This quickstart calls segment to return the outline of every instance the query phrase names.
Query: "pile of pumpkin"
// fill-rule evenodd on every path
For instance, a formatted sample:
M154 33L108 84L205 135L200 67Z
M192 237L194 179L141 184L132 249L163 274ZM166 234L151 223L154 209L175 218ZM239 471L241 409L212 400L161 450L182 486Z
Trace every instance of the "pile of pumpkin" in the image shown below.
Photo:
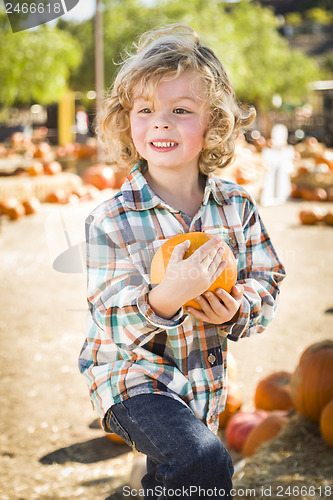
M301 223L305 225L314 225L323 223L329 226L333 226L333 211L331 210L326 211L321 209L321 208L316 206L311 208L303 209L299 212L299 218Z
M256 388L254 397L255 411L241 411L240 408L242 403L236 380L235 361L231 357L231 363L228 369L229 379L229 390L225 410L220 415L220 427L225 428L226 440L230 447L242 453L243 458L251 456L261 444L274 438L288 422L291 415L296 412L313 421L318 423L323 438L329 446L333 447L333 340L324 340L308 347L301 356L297 367L294 373L283 371L275 372L260 380Z
M303 352L294 373L283 371L275 372L260 380L257 385L254 397L255 411L241 411L242 401L241 392L237 383L237 365L233 356L228 352L228 394L225 409L219 416L219 426L225 430L226 444L235 450L241 452L243 457L252 456L260 445L276 437L289 420L290 416L295 412L310 420L318 423L323 438L329 446L333 448L333 340L325 340L311 345ZM116 434L106 434L109 439L118 444L125 444L125 441Z
M32 137L21 132L14 132L6 143L0 143L0 158L13 158L19 156L27 159L36 158L45 161L51 161L56 159L60 161L64 159L86 159L95 160L97 153L97 140L89 137L85 143L69 143L64 145L60 145L55 147L51 146L47 140L48 131L47 127L42 126L34 130Z
M106 164L99 163L90 166L85 169L82 176L83 185L69 193L64 192L64 190L57 190L54 192L50 193L45 201L49 203L59 203L61 204L72 203L79 200L83 201L92 199L93 196L99 191L107 189L119 189L124 182L127 176L127 172L114 166Z
M89 167L83 172L83 184L75 187L68 185L68 188L59 187L49 190L45 197L41 200L34 196L25 197L21 200L14 197L6 199L0 200L0 215L5 215L11 220L15 220L19 219L25 215L35 214L40 210L40 202L64 204L72 204L81 201L85 201L93 199L100 190L109 189L119 189L123 183L127 175L125 171L106 164L97 164ZM62 167L60 163L55 161L44 163L36 160L31 162L29 167L20 173L20 178L22 175L34 178L45 175L50 176L55 176L62 173Z

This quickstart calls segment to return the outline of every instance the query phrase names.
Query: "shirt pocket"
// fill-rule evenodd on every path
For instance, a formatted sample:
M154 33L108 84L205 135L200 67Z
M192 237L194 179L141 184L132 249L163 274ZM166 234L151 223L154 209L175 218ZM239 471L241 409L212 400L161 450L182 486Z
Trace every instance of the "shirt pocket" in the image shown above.
M244 236L241 228L228 228L224 226L217 226L206 231L206 232L215 236L217 235L221 237L224 242L228 244L232 251L236 259L238 259L240 253L244 252L245 248Z

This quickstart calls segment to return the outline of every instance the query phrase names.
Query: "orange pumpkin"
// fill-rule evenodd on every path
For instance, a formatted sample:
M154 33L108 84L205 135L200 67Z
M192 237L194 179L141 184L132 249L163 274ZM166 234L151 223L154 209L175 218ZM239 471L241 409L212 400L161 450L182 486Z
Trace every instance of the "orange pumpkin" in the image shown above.
M42 175L44 172L43 164L42 163L38 161L34 161L28 168L27 171L30 176L35 176Z
M324 408L321 414L320 421L320 427L321 433L324 439L329 446L333 447L333 398Z
M287 410L293 406L291 395L291 391L290 382L292 374L285 371L280 371L271 374L259 381L257 385L254 398L255 406L258 409L262 409L267 411L278 410Z
M329 211L325 214L324 219L324 221L326 225L333 226L333 211Z
M25 215L25 210L23 204L20 202L15 198L10 198L1 203L1 212L5 215L6 215L12 220L16 220Z
M38 198L36 197L32 197L22 202L25 210L26 215L30 215L34 214L39 211L40 207L40 202Z
M323 188L318 187L313 190L313 194L312 199L314 201L323 201L327 200L327 193L325 189Z
M34 158L44 159L43 160L47 161L51 155L51 146L46 142L40 142L36 147L36 148L33 155Z
M327 188L327 201L331 201L329 202L333 201L333 186L331 186Z
M314 209L302 210L299 213L299 217L302 224L311 225L318 223L316 222L320 222L323 220L324 214L319 208L312 208Z
M114 433L107 433L106 435L108 439L109 439L113 442L117 444L126 445L128 444L121 438L121 437Z
M22 203L18 202L17 205L13 206L8 208L7 213L8 217L12 220L16 220L25 215L25 209Z
M86 169L83 174L83 180L85 184L90 184L94 186L100 190L102 190L115 187L116 179L115 174L113 170L109 165L103 164L96 164Z
M333 341L328 339L313 344L306 349L301 356L297 367L291 379L291 391L293 402L295 409L305 417L313 421L319 422L321 413L326 404L333 398Z
M57 203L66 204L68 201L68 196L64 189L59 188L51 192L46 196L46 200L44 200L48 203Z
M190 246L184 255L184 259L189 257L201 246L214 236L208 233L198 232L189 232L173 237L168 240L158 249L153 258L151 264L151 278L152 284L159 284L164 278L166 269L175 246L187 240L191 242ZM237 264L231 249L226 243L222 241L224 252L222 256L222 260L227 262L227 265L220 275L208 289L210 291L214 292L217 288L221 288L230 293L232 288L235 284L237 279ZM198 310L201 309L197 302L193 299L185 303L184 307L190 306Z
M219 427L221 428L225 427L225 426L232 415L239 411L242 405L242 395L239 387L237 383L229 379L228 384L228 390L225 407L224 411L219 414Z
M61 173L62 171L62 165L57 161L53 161L46 163L44 166L44 173L47 175L56 175Z
M244 445L242 449L242 453L243 457L247 457L252 456L260 445L272 439L277 436L283 427L288 421L287 412L279 410L274 410L260 423L251 430L246 439Z
M226 426L226 437L228 442L231 447L238 451L241 451L244 445L246 439L251 430L264 420L268 415L267 411L261 410L257 410L253 412L247 411L240 411L231 416Z

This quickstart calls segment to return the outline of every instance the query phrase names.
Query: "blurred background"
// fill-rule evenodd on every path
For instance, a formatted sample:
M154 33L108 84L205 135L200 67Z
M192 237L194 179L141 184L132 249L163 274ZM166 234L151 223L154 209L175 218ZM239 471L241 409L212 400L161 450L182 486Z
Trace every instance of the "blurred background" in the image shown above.
M0 67L0 174L42 173L46 163L57 162L52 164L53 170L68 171L82 176L87 167L105 159L94 138L94 119L105 90L110 87L122 56L129 50L142 32L157 26L176 21L186 22L195 28L205 43L213 47L225 66L240 100L254 105L257 111L257 119L247 132L242 147L252 146L246 153L259 151L268 145L272 127L276 123L284 124L288 129L288 143L296 147L296 158L314 156L316 165L327 155L330 167L333 161L330 152L324 150L333 146L333 36L332 32L333 12L331 3L327 0L240 2L223 1L177 0L167 1L131 0L124 2L109 0L81 0L68 14L36 28L13 34L4 9L0 9L1 58ZM238 175L237 182L242 182L249 173L245 167ZM300 165L309 171L315 164L308 161Z
M94 125L96 114L124 55L144 31L172 22L186 22L197 31L202 41L213 49L223 62L239 100L256 106L257 119L237 140L235 162L216 174L240 184L253 195L280 257L288 270L278 314L266 334L229 345L238 366L237 409L253 410L256 385L263 376L278 370L294 371L302 351L313 342L333 337L332 259L333 191L333 5L330 0L223 1L219 0L81 0L68 13L32 29L13 32L4 8L5 2L0 2L0 258L1 266L0 369L1 379L0 404L0 498L6 500L75 498L122 499L122 485L130 481L134 455L129 448L105 438L91 406L86 385L77 368L77 358L85 337L86 297L84 246L84 219L93 208L119 190L127 174L122 164L111 164L95 140ZM294 445L295 450L303 450L302 441L308 446L301 457L293 459L293 449L287 455L285 473L272 472L279 484L291 484L290 463L293 467L295 483L308 485L308 499L312 497L310 485L333 487L331 471L320 466L313 473L309 473L309 459L314 466L320 456L330 465L332 451L323 441L317 428L312 437L320 448L309 448L309 437ZM266 457L259 469L267 476ZM242 457L232 451L235 463ZM20 15L17 11L16 22L20 25Z
M234 86L238 99L256 106L257 118L239 142L238 163L230 172L231 178L242 184L249 183L255 179L263 181L266 168L262 163L261 151L269 146L273 124L284 124L288 130L287 142L294 148L295 167L289 174L297 177L293 195L312 197L309 193L295 188L330 188L330 180L323 175L331 170L333 163L332 151L333 141L333 8L328 0L307 0L253 1L149 0L82 0L65 15L33 29L12 33L4 8L0 6L1 59L0 64L0 176L18 176L70 173L78 176L53 179L41 177L33 180L35 193L37 185L42 184L44 188L36 195L40 202L56 200L61 195L52 191L52 182L59 188L64 180L62 202L71 195L80 181L102 187L120 187L123 175L115 181L110 171L98 172L104 184L83 175L88 168L97 163L107 164L107 159L97 145L94 135L94 120L104 94L111 85L122 57L143 31L171 22L186 22L195 28L203 41L214 49L223 62ZM0 188L0 202L17 197L23 202L24 195L15 192L15 186L7 179L6 188ZM320 179L299 179L299 174L315 174L320 170ZM118 171L121 165L112 165L114 171ZM322 191L313 196L326 197ZM248 169L250 155L253 162Z

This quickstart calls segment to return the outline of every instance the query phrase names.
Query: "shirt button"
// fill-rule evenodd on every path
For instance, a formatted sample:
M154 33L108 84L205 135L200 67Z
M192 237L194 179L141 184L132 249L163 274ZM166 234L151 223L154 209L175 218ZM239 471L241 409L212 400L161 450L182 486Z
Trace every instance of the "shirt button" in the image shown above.
M213 423L217 421L218 417L218 415L212 415L211 420Z
M235 240L235 239L230 238L229 241L229 243L231 247L235 247L237 244Z
M213 364L216 360L216 359L215 355L211 354L209 354L208 358L207 358L209 362L209 363Z

